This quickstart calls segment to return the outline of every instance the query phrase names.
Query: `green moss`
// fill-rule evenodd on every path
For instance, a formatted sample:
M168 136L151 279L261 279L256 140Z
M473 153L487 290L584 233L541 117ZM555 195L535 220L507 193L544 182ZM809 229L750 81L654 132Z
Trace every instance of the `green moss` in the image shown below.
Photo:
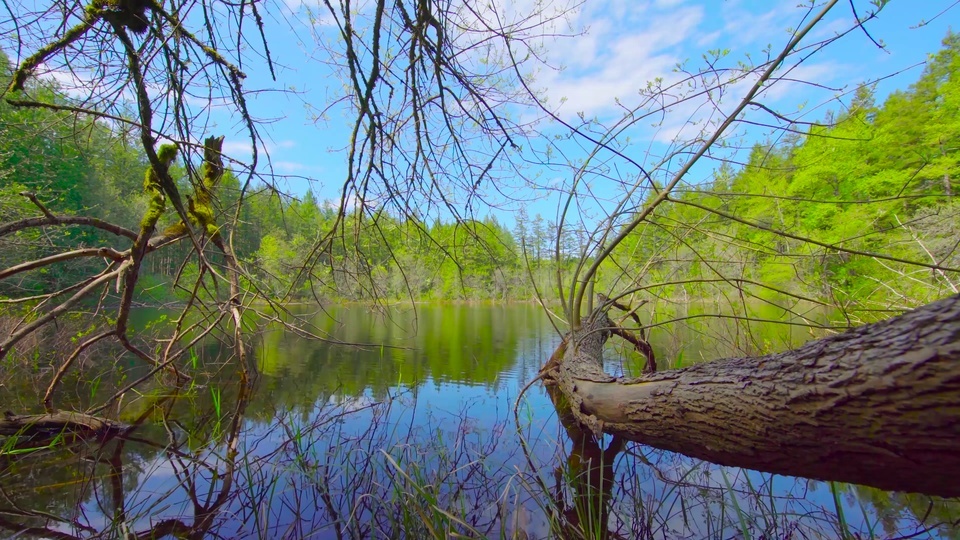
M223 168L221 156L222 145L224 137L210 137L205 140L204 151L204 161L201 167L201 175L203 187L210 192L215 188L223 174Z
M146 170L144 182L144 192L150 196L150 200L148 205L148 209L141 222L141 230L154 228L165 210L165 205L166 197L163 191L159 176L151 165ZM178 150L176 144L163 144L158 151L158 158L165 166L169 167L175 158Z
M224 137L209 137L205 140L204 149L204 160L201 166L199 178L194 182L194 197L188 197L188 212L192 220L203 228L206 233L212 238L218 237L219 229L215 222L215 214L213 206L213 192L223 174L221 155L222 144Z
M85 11L87 18L90 20L94 19L99 16L101 12L105 6L105 0L95 0L85 7Z
M175 144L165 144L160 147L157 155L159 160L166 165L169 166L175 158L178 149Z
M205 232L213 238L218 234L218 228L215 223L215 218L213 210L208 197L206 202L202 203L197 199L188 196L188 212L195 222L204 228Z

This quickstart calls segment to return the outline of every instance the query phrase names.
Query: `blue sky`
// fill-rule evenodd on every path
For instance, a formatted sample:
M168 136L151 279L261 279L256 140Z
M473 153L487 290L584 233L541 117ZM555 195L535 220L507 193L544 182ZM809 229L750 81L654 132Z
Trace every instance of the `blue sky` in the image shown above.
M615 119L622 107L639 103L638 90L657 77L675 80L674 66L685 61L692 68L698 67L706 50L729 49L728 65L748 56L759 60L771 44L775 52L786 43L808 10L793 0L773 2L737 0L692 1L676 0L590 0L570 12L556 27L557 32L584 31L584 35L544 40L542 57L548 65L536 70L535 83L548 104L562 119L573 120L580 113L601 119ZM342 108L332 107L323 121L316 118L317 111L327 106L340 92L341 84L323 63L329 55L316 44L316 36L331 37L329 19L313 16L324 11L312 0L286 0L268 13L266 30L273 58L278 62L277 82L270 80L265 64L246 61L247 88L286 91L265 92L249 100L253 116L265 121L261 126L275 174L285 176L279 183L296 196L310 189L321 199L338 199L345 172L345 153L349 117ZM803 106L806 121L821 120L827 110L839 110L850 97L842 95L861 82L903 71L878 84L878 100L894 89L904 88L919 76L928 53L934 53L953 22L960 22L960 8L950 9L956 0L893 0L865 28L887 48L879 50L862 31L855 31L794 68L791 78L817 81L828 89L783 81L764 95L764 102L792 112ZM630 146L644 162L664 154L674 136L683 135L689 120L704 120L704 108L692 104L676 106L655 128L647 124L629 130ZM840 2L806 41L822 40L850 26L853 16L849 2ZM225 113L213 115L228 136L225 149L241 158L248 153L246 139L229 133L239 128ZM556 215L557 197L530 192L526 210L552 219ZM506 13L522 12L541 1L493 2L494 6ZM546 170L539 173L543 185L568 183L563 171ZM860 16L873 9L868 0L853 0ZM512 208L490 212L509 223ZM711 165L706 164L695 172L700 178L709 176ZM589 150L568 145L564 150L571 155ZM540 126L545 133L562 132L548 123Z

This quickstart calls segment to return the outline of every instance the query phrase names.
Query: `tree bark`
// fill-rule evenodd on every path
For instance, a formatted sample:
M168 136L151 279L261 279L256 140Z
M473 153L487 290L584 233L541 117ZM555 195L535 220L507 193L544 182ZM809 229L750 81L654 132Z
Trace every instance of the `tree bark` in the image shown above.
M564 341L563 360L549 369L548 377L567 397L578 420L588 428L715 463L801 477L869 485L888 490L918 492L943 496L960 496L960 296L953 296L888 320L810 342L797 349L761 357L725 359L632 379L611 377L602 371L602 349L613 325L604 311L598 311Z

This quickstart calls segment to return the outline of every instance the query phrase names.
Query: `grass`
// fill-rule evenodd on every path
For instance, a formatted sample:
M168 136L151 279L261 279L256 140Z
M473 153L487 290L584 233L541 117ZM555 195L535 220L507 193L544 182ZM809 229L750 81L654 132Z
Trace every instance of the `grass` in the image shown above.
M21 435L14 435L6 437L0 447L0 459L23 455L26 454L59 448L64 442L64 433L57 433L45 444L35 446L28 437L21 440Z
M748 518L744 511L741 508L737 498L737 495L730 481L726 470L721 470L721 474L723 478L731 504L731 506L737 516L741 534L744 539L751 539L750 529L748 525Z

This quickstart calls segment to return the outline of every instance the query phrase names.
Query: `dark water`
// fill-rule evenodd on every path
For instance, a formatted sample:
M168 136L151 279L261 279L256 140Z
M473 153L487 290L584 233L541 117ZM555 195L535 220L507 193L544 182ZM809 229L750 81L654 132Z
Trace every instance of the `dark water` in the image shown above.
M819 538L960 537L954 522L960 518L958 502L726 468L636 444L620 448L609 440L589 444L574 427L563 425L546 390L539 383L517 398L560 340L540 307L520 306L424 306L379 313L362 307L341 308L308 316L314 340L275 327L254 339L255 375L245 384L225 344L211 338L195 346L186 365L195 380L176 390L158 378L125 393L119 405L104 412L136 427L108 441L56 441L0 443L0 534L11 537L380 538L408 537L575 538ZM809 337L805 330L755 326L751 334L727 324L712 323L696 330L656 331L650 337L664 364L675 365L724 355L794 345ZM64 384L59 406L81 410L100 404L145 370L123 355L101 351L84 362L84 377L75 376ZM40 359L32 366L4 366L0 399L18 412L32 408L50 375ZM633 356L611 349L608 371L629 373L640 365ZM139 312L141 328L160 317L158 312ZM591 469L587 464L607 460L603 467Z

